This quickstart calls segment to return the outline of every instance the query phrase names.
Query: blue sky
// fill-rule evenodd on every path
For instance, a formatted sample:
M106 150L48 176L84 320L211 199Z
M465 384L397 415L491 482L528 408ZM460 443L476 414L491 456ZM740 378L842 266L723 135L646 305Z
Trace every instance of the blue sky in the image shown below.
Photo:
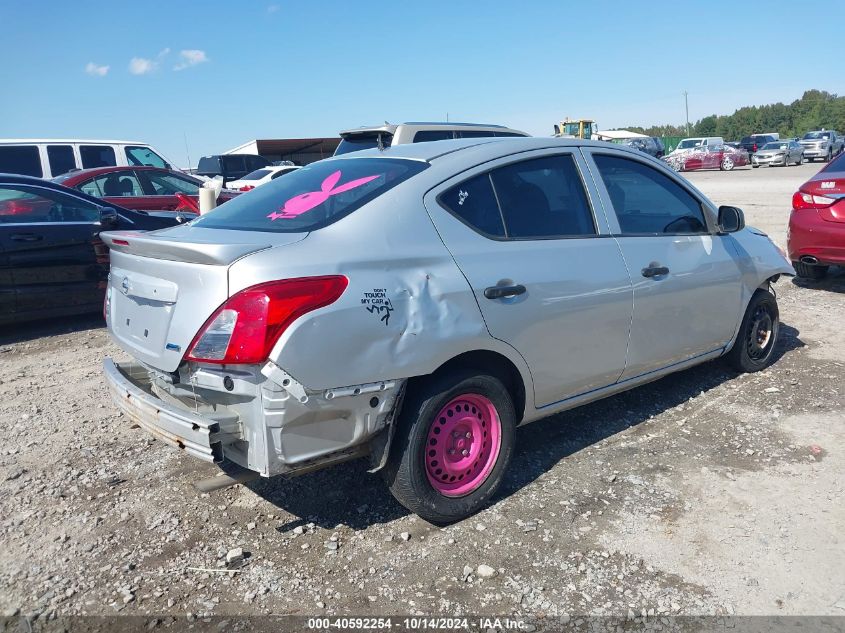
M0 137L67 137L114 138L149 142L182 167L187 165L185 135L194 167L200 155L222 152L253 138L333 136L341 129L385 121L450 120L501 123L538 135L551 134L553 123L567 116L595 118L603 129L629 124L683 123L683 91L688 90L691 122L709 114L729 114L739 106L794 100L810 87L845 94L845 77L841 49L802 46L801 33L844 35L845 3L840 0L745 2L594 1L585 3L525 0L521 2L251 1L48 2L0 0L0 21L4 25L0 46ZM756 41L736 34L756 33ZM754 46L770 54L750 53Z

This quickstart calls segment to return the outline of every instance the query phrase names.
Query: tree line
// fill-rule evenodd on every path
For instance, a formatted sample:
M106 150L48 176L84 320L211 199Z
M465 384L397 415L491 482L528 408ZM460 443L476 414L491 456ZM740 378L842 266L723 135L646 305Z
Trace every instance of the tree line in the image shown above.
M832 129L845 134L845 97L819 90L808 90L798 99L789 104L779 102L774 104L742 107L730 115L709 115L690 125L690 136L719 136L728 141L738 141L743 137L755 133L778 132L782 138L799 137L811 130ZM652 136L688 136L686 126L666 124L647 127L631 126L621 128Z

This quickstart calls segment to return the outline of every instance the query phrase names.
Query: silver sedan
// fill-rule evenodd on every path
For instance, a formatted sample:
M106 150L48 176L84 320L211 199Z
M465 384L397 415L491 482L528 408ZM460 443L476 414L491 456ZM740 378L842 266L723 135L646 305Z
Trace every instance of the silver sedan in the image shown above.
M751 157L752 167L756 168L762 165L775 166L773 165L786 166L790 163L797 165L803 164L804 152L803 148L797 141L776 141L767 143Z
M596 142L548 138L485 138L419 143L354 153L314 163L243 195L184 226L148 233L103 232L112 255L106 310L109 332L132 360L104 362L115 405L154 437L210 463L226 460L247 470L237 478L302 473L357 457L368 457L401 503L427 520L445 524L470 515L494 498L515 449L516 427L723 356L737 371L760 371L772 361L779 330L778 306L770 285L794 269L766 234L745 225L740 209L716 206L686 180L643 152Z

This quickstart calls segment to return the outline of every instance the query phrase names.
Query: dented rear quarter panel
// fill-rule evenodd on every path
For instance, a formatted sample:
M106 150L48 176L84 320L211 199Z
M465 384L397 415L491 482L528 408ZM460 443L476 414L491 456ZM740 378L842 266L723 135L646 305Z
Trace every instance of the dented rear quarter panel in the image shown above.
M337 302L302 317L289 327L273 349L270 358L308 389L328 389L350 385L426 375L461 353L476 350L496 351L510 359L523 376L527 392L531 393L529 368L512 348L490 337L470 287L438 235L423 205L423 196L432 179L423 177L410 180L336 223L312 233L300 242L252 254L231 265L229 272L230 295L252 285L281 278L342 274L349 278L349 286Z

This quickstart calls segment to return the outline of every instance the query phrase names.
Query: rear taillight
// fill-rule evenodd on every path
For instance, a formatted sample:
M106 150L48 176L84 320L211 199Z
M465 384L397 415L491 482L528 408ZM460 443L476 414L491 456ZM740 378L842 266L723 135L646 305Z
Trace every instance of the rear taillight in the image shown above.
M792 204L794 210L823 208L831 205L837 200L826 196L815 195L799 191L793 195Z
M757 152L758 148L759 147L755 144L753 144L752 147L752 152Z
M260 284L240 291L225 302L208 320L192 342L186 355L186 360L223 364L244 364L264 362L283 333L296 319L307 313L335 302L344 293L349 281L345 276L325 276L321 277L298 278Z
M244 192L249 191L255 188L255 187L250 185L247 185L240 187L239 191Z

